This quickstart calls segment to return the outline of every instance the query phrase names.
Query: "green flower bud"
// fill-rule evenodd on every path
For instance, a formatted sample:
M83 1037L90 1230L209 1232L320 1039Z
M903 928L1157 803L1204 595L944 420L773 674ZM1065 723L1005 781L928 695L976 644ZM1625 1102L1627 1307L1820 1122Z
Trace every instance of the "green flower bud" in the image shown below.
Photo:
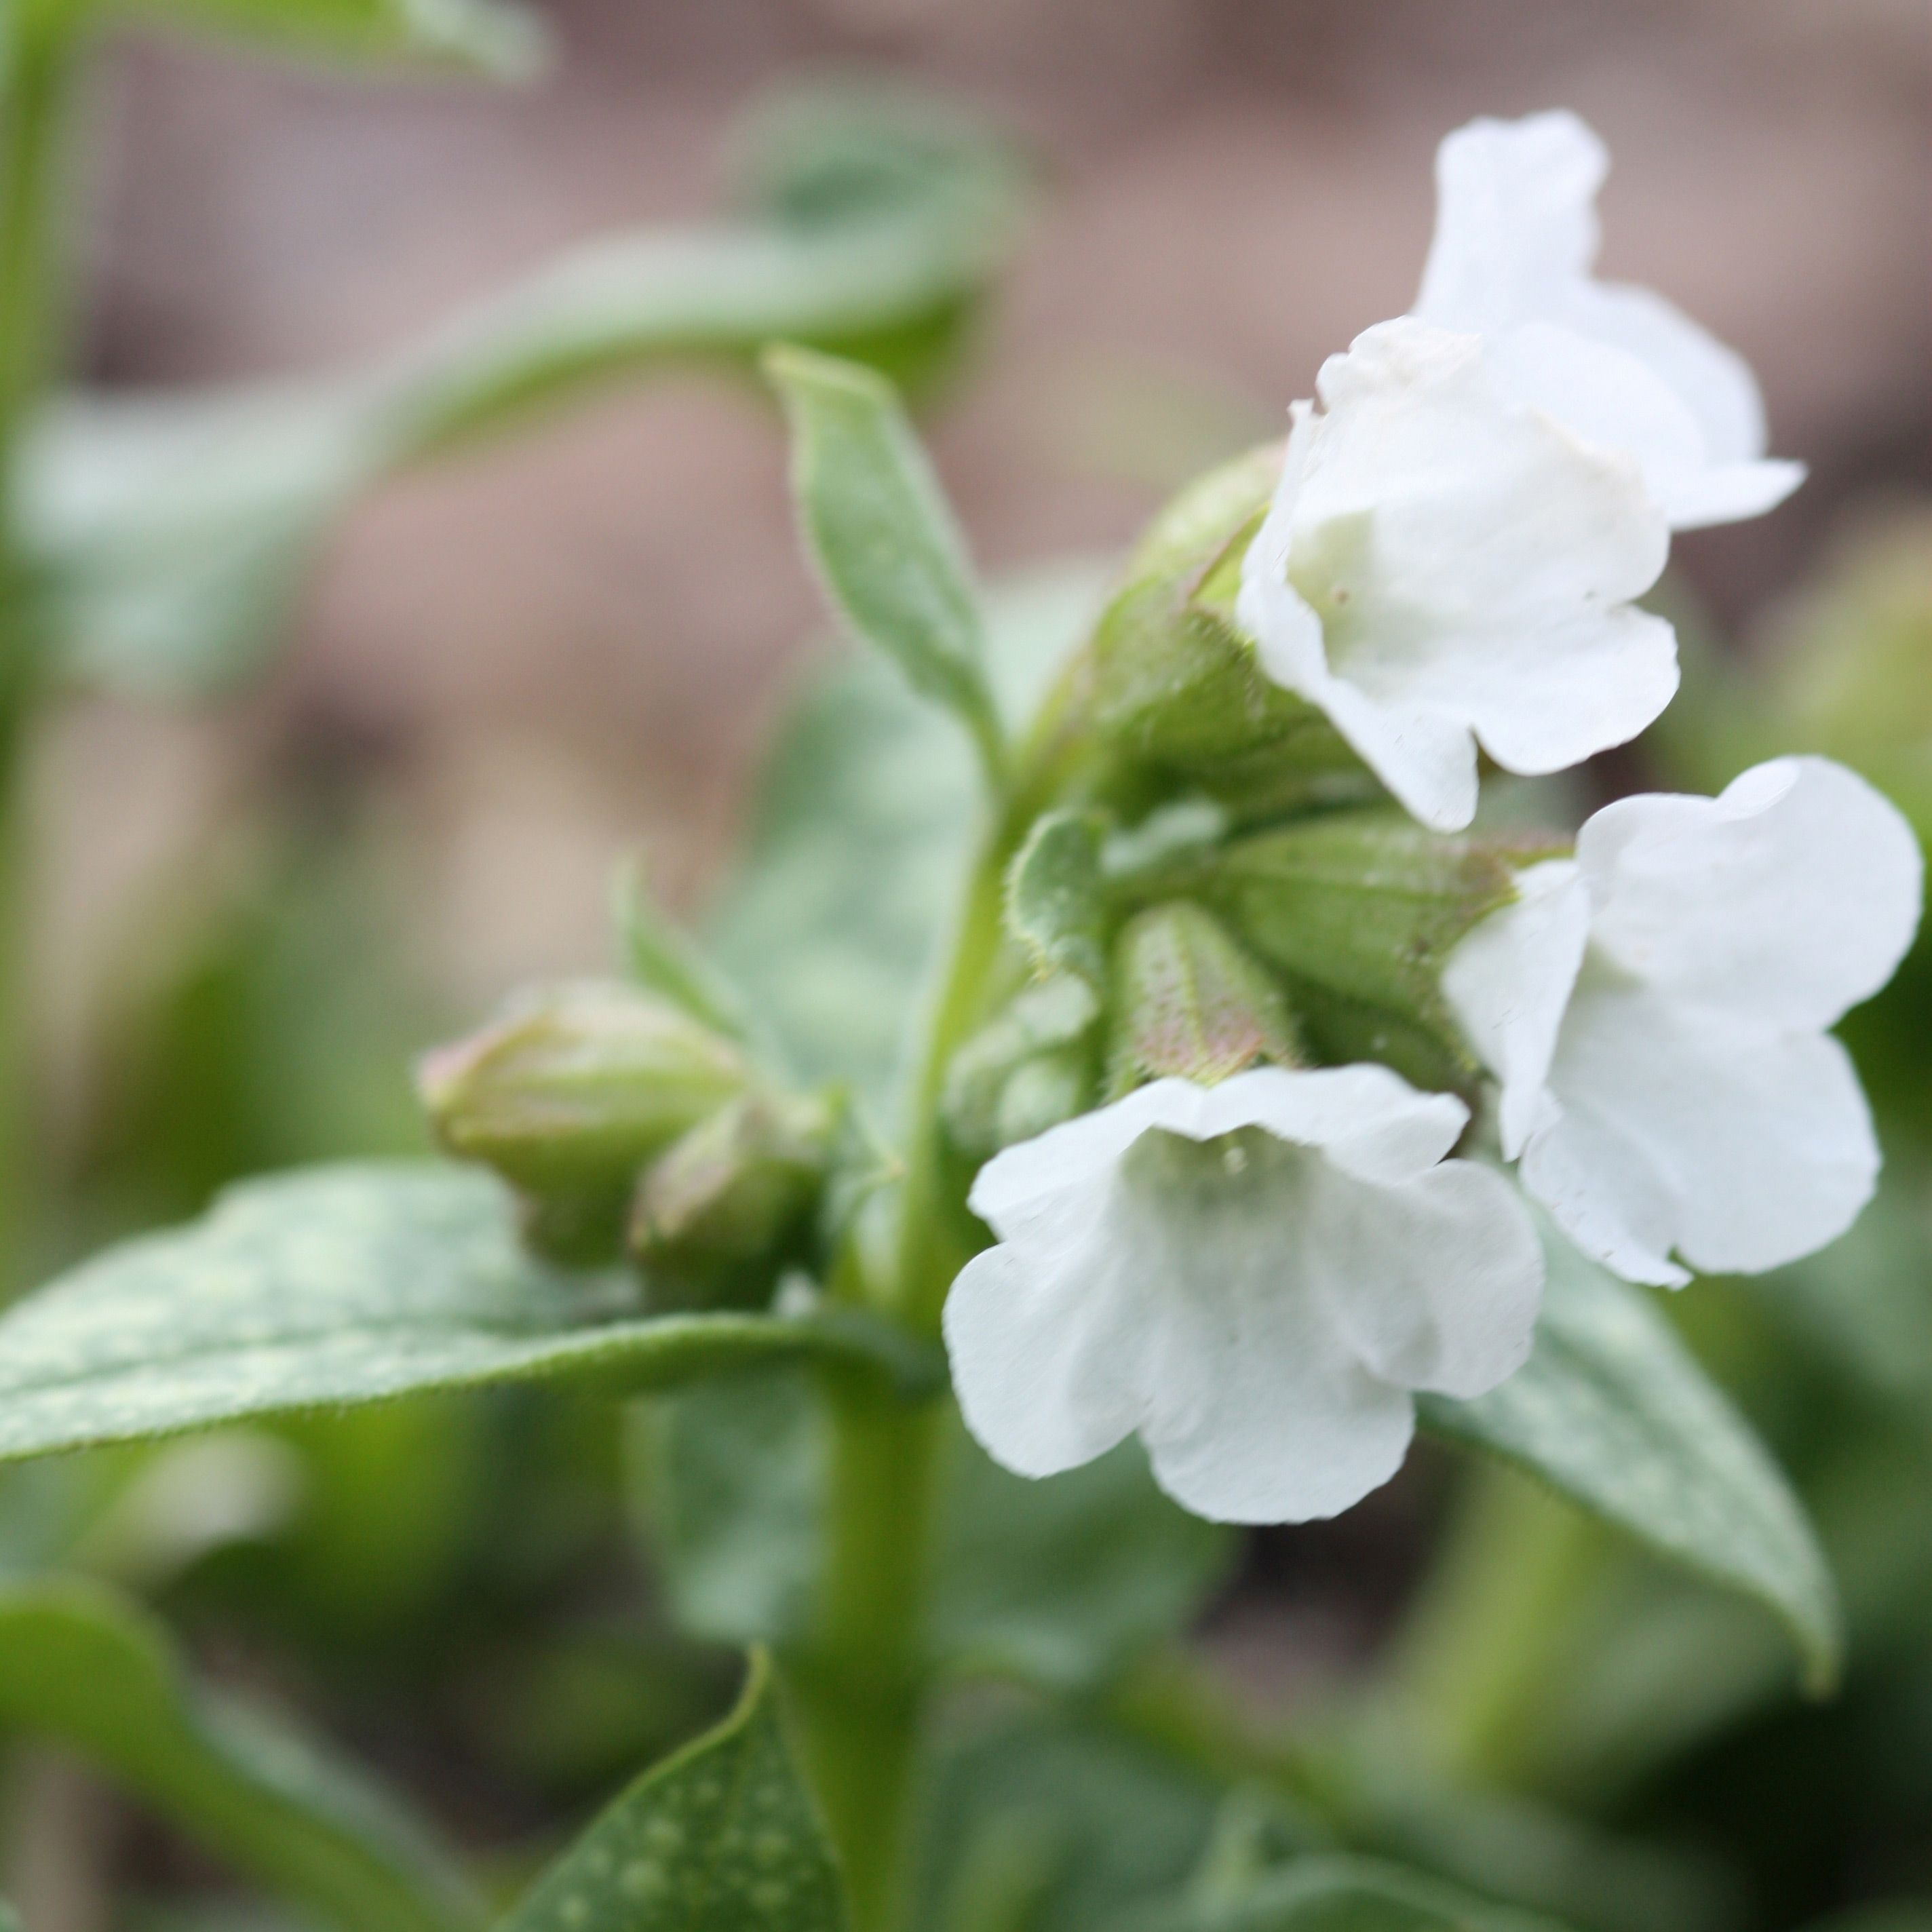
M1514 897L1516 870L1551 851L1436 835L1390 811L1334 814L1237 840L1222 850L1206 890L1244 941L1287 976L1309 1044L1324 1062L1380 1059L1418 1084L1442 1088L1468 1085L1477 1070L1442 998L1440 975L1456 945L1479 920Z
M1094 1054L1089 1040L1100 1011L1098 998L1086 980L1065 973L1028 987L959 1049L950 1069L941 1107L950 1137L962 1152L982 1159L1076 1114L1090 1103L1095 1078Z
M1256 804L1376 796L1375 782L1318 708L1268 680L1234 617L1242 559L1262 522L1281 468L1280 446L1270 444L1202 477L1156 517L1129 564L1124 583L1100 619L1094 638L1094 716L1098 730L1133 758L1193 778L1220 794Z
M1211 1084L1262 1060L1298 1065L1302 1058L1295 1026L1281 990L1268 973L1211 914L1192 902L1176 901L1138 914L1124 928L1115 947L1109 1088L1122 1094L1146 1079L1173 1076Z
M836 1125L835 1110L820 1100L748 1093L692 1128L650 1166L638 1189L629 1223L630 1251L656 1278L674 1280L698 1299L747 1298L767 1288L782 1265L800 1256L809 1238L817 1202L826 1177Z
M454 1155L489 1165L518 1187L538 1196L628 1197L638 1169L691 1127L745 1090L752 1074L739 1047L663 999L620 982L585 982L562 985L520 1001L476 1034L427 1055L418 1067L418 1088L442 1144Z

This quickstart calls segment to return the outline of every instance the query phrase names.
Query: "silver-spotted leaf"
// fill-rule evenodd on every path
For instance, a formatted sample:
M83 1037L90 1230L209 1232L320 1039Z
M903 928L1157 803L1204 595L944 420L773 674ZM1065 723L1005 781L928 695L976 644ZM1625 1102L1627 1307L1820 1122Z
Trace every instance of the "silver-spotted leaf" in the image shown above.
M1789 1630L1814 1686L1828 1684L1837 1671L1841 1642L1838 1594L1803 1506L1760 1440L1641 1292L1615 1279L1546 1228L1548 1284L1534 1352L1527 1365L1492 1393L1468 1402L1426 1396L1419 1404L1422 1420L1436 1432L1500 1454L1676 1563L1766 1604Z
M431 1390L566 1376L628 1393L814 1352L898 1360L884 1333L841 1318L728 1314L652 1316L640 1313L635 1279L621 1271L580 1274L544 1265L518 1239L510 1196L488 1174L426 1162L334 1165L253 1181L228 1191L200 1221L113 1247L0 1315L0 1460L154 1436L248 1417L338 1406Z
M836 1864L811 1797L796 1768L778 1718L770 1663L756 1652L740 1704L724 1723L640 1779L602 1814L500 1925L499 1932L644 1932L659 1927L681 1932L842 1932L848 1921Z

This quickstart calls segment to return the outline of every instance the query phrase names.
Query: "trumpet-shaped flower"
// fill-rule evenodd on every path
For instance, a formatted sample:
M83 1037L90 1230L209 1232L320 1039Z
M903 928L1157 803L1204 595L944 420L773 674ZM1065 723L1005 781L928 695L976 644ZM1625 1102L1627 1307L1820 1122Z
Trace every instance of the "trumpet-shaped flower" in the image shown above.
M1466 826L1476 807L1478 740L1502 766L1524 774L1560 770L1635 735L1663 711L1677 687L1674 634L1664 620L1631 607L1663 569L1669 528L1628 459L1589 447L1538 411L1504 396L1487 369L1481 340L1407 317L1372 328L1320 371L1320 409L1297 404L1282 478L1268 516L1244 558L1236 615L1268 677L1317 706L1414 817L1438 831Z
M1000 1238L962 1271L946 1304L945 1328L956 1389L968 1426L996 1460L1022 1474L1041 1477L1083 1463L1137 1432L1163 1487L1192 1511L1219 1520L1300 1521L1342 1510L1395 1473L1413 1432L1412 1390L1474 1396L1502 1382L1526 1358L1542 1286L1542 1259L1526 1209L1503 1175L1447 1155L1466 1124L1466 1109L1451 1096L1420 1094L1386 1068L1362 1065L1325 1070L1250 1070L1210 1088L1170 1077L998 1154L979 1174L970 1202Z
M1744 359L1648 289L1597 281L1591 274L1600 238L1594 200L1609 166L1602 141L1574 113L1552 111L1515 122L1480 119L1447 136L1438 152L1438 223L1414 313L1442 326L1484 337L1492 370L1504 388L1600 447L1628 452L1674 527L1695 527L1756 515L1779 503L1804 478L1802 464L1766 459L1766 429L1760 390Z
M1443 989L1473 1046L1498 1078L1503 1151L1520 1161L1521 1180L1580 1247L1630 1280L1678 1286L1699 1270L1759 1272L1811 1252L1848 1228L1872 1192L1880 1161L1867 1106L1848 1055L1826 1029L1889 979L1916 930L1922 887L1920 850L1902 816L1864 781L1829 760L1786 757L1747 771L1715 799L1672 795L1630 797L1599 812L1582 829L1574 860L1547 862L1523 874L1518 899L1477 926L1450 958Z

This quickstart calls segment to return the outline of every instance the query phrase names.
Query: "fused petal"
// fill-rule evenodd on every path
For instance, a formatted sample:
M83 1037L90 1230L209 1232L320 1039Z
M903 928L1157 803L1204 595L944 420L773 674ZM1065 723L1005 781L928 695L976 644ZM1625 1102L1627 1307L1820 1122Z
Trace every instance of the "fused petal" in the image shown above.
M1480 119L1448 136L1438 152L1438 220L1414 313L1443 326L1481 334L1503 386L1599 446L1628 452L1674 527L1688 528L1757 514L1780 502L1804 478L1802 465L1766 459L1764 407L1754 375L1742 358L1653 291L1592 279L1599 231L1594 204L1609 165L1603 142L1576 116L1556 111L1514 122Z
M1003 1238L962 1270L946 1306L945 1330L963 1414L989 1454L1024 1474L1046 1474L1087 1460L1137 1429L1162 1484L1198 1514L1232 1521L1301 1520L1344 1509L1399 1467L1413 1429L1412 1389L1478 1394L1514 1371L1527 1353L1543 1274L1540 1254L1520 1201L1501 1176L1444 1156L1466 1124L1466 1109L1452 1096L1418 1093L1384 1067L1254 1070L1210 1088L1168 1079L996 1157L971 1197Z
M1518 898L1478 923L1456 948L1442 973L1442 992L1473 1050L1496 1075L1501 1084L1500 1135L1504 1157L1514 1160L1549 1104L1544 1090L1588 937L1591 901L1574 862L1552 860L1528 869L1518 878Z
M1715 798L1653 794L1622 800L1595 814L1579 836L1576 857L1594 904L1592 943L1625 971L1682 1000L1782 1028L1824 1028L1888 982L1911 942L1920 917L1922 862L1916 838L1899 812L1857 774L1827 759L1793 756L1749 770Z
M1663 710L1676 688L1674 639L1667 623L1629 608L1661 572L1669 530L1630 460L1588 447L1537 410L1503 395L1486 368L1481 340L1406 318L1368 330L1321 373L1322 413L1300 413L1275 505L1245 560L1237 612L1269 677L1315 702L1414 816L1438 830L1466 826L1475 808L1477 740L1506 767L1528 773L1559 770L1636 734Z

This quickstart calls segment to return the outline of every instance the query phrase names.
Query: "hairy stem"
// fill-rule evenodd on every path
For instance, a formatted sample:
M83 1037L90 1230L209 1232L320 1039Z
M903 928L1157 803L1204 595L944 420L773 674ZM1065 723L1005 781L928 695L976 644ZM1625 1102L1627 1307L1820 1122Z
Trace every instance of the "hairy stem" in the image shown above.
M843 1859L852 1898L854 1932L887 1932L908 1922L908 1824L929 1678L926 1628L944 1411L937 1402L910 1406L871 1378L841 1374L826 1378L833 1448L828 1545L818 1628L792 1670L797 1714L821 1799ZM947 1146L940 1112L946 1072L955 1052L981 1021L1001 944L1004 872L1034 817L1068 782L1084 748L1070 725L1078 668L1046 708L1022 758L1018 778L989 820L970 872L914 1082L897 1242L886 1278L869 1288L856 1264L848 1270L845 1292L862 1294L924 1338L938 1335L945 1295L958 1270L984 1240L964 1205L972 1172Z

